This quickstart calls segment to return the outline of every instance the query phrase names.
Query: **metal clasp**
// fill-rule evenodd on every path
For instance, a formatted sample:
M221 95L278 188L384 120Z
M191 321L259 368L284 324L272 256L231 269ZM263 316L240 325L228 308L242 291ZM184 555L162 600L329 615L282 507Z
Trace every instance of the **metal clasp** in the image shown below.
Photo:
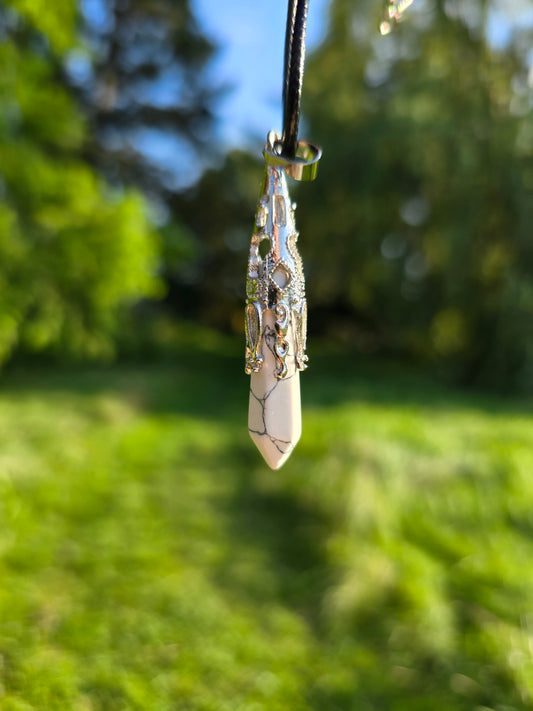
M298 181L311 181L315 179L318 167L318 162L322 155L322 149L317 145L304 141L299 141L298 143L295 157L291 158L284 157L281 153L281 139L279 135L276 131L269 131L267 138L267 142L264 148L263 152L266 162L272 165L283 167L287 175Z

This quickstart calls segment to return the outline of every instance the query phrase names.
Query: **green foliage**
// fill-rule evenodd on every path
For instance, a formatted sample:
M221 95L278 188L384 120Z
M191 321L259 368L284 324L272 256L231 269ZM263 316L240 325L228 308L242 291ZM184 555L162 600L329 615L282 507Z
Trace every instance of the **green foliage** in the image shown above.
M522 401L500 400L448 391L410 373L331 354L312 354L313 372L306 375L305 426L301 443L281 474L267 471L246 433L242 414L248 391L234 343L192 333L174 367L84 372L11 373L0 398L0 653L1 707L7 711L134 711L287 711L428 711L524 711L532 709L531 620L533 581L531 528L533 413Z
M191 256L167 275L172 286L170 293L178 295L177 301L182 314L194 317L212 326L224 326L240 332L243 326L244 276L247 266L251 227L264 170L260 161L246 153L235 151L228 155L222 168L207 170L197 185L187 193L174 199L174 208L189 227L192 236L198 246Z
M17 15L27 21L30 27L35 28L57 52L62 52L72 47L74 43L77 15L77 6L75 0L62 0L54 5L53 12L48 0L5 0L6 7L11 8L15 11L8 20L15 23Z
M290 186L298 205L296 216L306 274L311 331L320 329L334 339L354 341L362 351L400 354L432 365L455 380L486 382L503 386L532 386L533 340L533 251L531 247L533 126L531 86L527 82L527 62L518 42L501 51L491 47L485 33L488 5L477 1L415 3L405 14L405 21L388 37L378 33L380 4L337 0L331 4L329 30L323 45L308 59L303 95L306 137L322 145L324 152L315 183ZM193 198L187 219L224 275L223 293L224 311L211 311L212 321L232 324L244 296L231 289L231 283L242 284L246 247L254 208L262 168L253 169L241 155L233 154L217 177L207 173ZM207 308L212 301L208 275L211 261L197 262ZM250 217L247 229L240 218L245 210ZM214 210L202 210L208 195Z
M307 191L302 190L302 234L309 234L310 302L346 306L376 346L405 351L447 366L460 378L522 383L529 378L533 352L532 330L526 326L533 313L533 254L530 244L531 185L525 189L532 167L533 137L525 61L511 46L506 52L492 50L484 33L487 7L476 1L464 2L460 13L437 0L418 12L416 7L394 34L381 38L373 29L378 23L373 13L354 15L353 3L339 1L334 5L330 36L308 65L305 95L310 134L326 148L319 180Z
M82 12L83 32L91 69L81 80L70 77L90 122L90 138L89 155L94 165L114 182L137 186L160 203L170 203L174 194L188 182L187 172L195 172L194 162L202 164L207 147L212 158L212 103L216 92L206 77L205 68L214 50L210 40L200 32L189 0L130 0L126 2L102 1L98 10L105 21L91 22L91 12ZM159 159L149 148L155 144L158 148Z
M5 10L1 18L8 34L0 48L0 175L2 188L0 211L0 361L5 360L15 348L30 351L45 351L78 357L111 355L119 307L143 296L156 295L160 289L155 276L157 241L145 215L144 205L139 195L127 190L111 191L83 158L86 125L71 95L58 79L60 55L55 53L55 48L64 49L74 43L73 20L66 21L75 7L70 3L62 3L62 11L56 15L56 7L29 2L17 4L18 14ZM48 32L47 38L38 33L38 29Z

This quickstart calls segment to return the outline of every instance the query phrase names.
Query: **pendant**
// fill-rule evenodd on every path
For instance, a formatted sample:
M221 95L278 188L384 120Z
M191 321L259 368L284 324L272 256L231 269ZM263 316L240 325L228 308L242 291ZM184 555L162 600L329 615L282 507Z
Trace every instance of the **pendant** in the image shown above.
M248 427L251 437L271 469L279 469L289 457L300 437L302 431L299 372L307 367L306 343L307 309L302 261L296 246L298 238L294 216L295 204L291 203L287 183L287 174L298 180L313 180L321 151L316 147L301 141L295 159L286 159L278 154L279 136L274 132L269 132L264 152L266 169L251 242L246 283L246 373L251 375L250 386Z

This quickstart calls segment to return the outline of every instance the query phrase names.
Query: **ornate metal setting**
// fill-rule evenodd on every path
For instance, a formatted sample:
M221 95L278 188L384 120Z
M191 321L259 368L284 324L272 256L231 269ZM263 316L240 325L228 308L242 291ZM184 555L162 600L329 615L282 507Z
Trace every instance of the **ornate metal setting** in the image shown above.
M306 345L307 309L302 261L296 246L298 235L295 225L294 212L296 205L291 202L287 186L286 173L303 180L313 179L316 172L316 163L320 157L320 150L309 144L300 144L305 151L302 157L287 161L276 152L280 137L274 132L270 132L264 152L266 163L265 177L257 210L255 226L251 241L246 284L246 373L260 372L263 362L263 327L265 311L270 310L274 313L276 338L274 349L277 364L275 375L280 380L287 375L286 357L289 350L288 334L293 334L296 366L300 371L307 367Z

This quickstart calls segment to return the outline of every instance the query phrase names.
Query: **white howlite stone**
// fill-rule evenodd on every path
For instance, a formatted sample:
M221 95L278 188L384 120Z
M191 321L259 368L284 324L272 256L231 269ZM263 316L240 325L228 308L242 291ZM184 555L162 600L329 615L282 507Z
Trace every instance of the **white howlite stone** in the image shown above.
M288 458L300 438L302 429L299 373L295 360L293 328L290 324L286 336L289 346L288 353L286 357L287 373L283 379L276 378L277 361L274 349L276 341L275 318L271 310L266 310L263 315L264 330L261 348L264 360L259 372L251 374L248 425L250 435L268 465L273 469L279 469Z

